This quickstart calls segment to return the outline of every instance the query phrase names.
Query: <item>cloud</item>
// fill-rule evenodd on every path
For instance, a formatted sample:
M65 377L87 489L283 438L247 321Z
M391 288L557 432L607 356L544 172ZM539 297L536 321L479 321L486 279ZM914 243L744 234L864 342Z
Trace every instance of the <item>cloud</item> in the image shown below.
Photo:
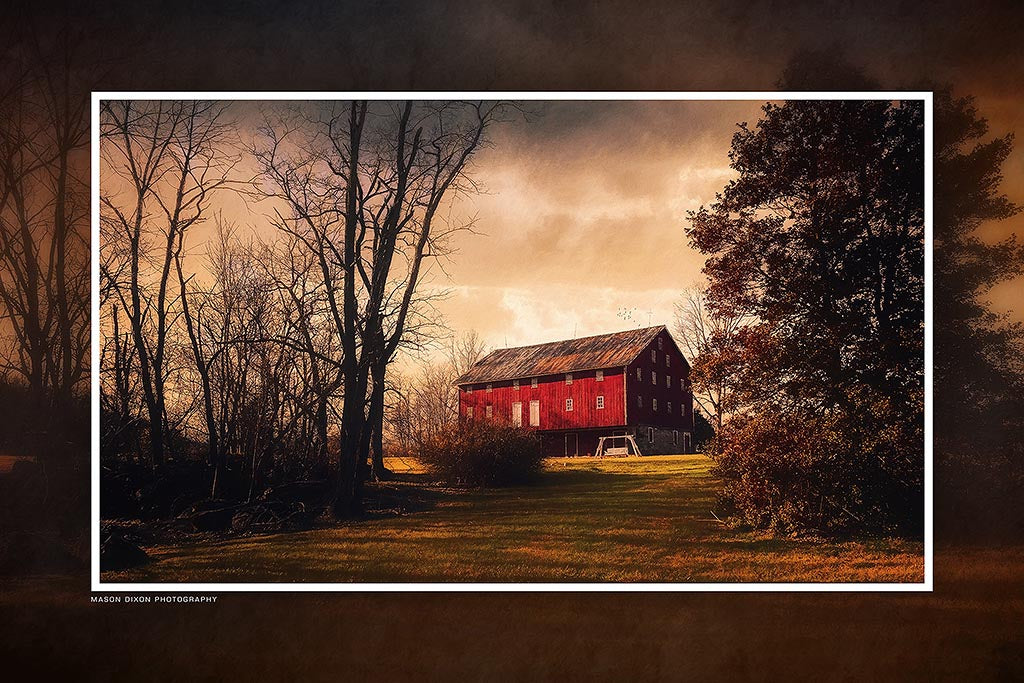
M467 325L487 335L496 345L532 343L635 326L615 316L621 307L651 312L652 323L669 322L673 297L700 276L704 256L690 249L685 236L686 212L710 201L733 175L726 153L737 122L757 117L761 105L756 102L554 102L545 104L543 118L500 128L491 146L474 161L474 172L487 188L487 194L463 198L453 208L453 214L474 217L478 234L462 233L453 244L459 251L448 268L452 284L463 292L439 307L456 329ZM482 306L467 301L468 291L488 303Z
M520 346L660 324L671 325L674 304L680 293L679 289L646 289L624 290L615 288L575 285L551 288L541 298L533 288L496 286L455 287L450 300L449 321L453 329L476 330L490 347Z

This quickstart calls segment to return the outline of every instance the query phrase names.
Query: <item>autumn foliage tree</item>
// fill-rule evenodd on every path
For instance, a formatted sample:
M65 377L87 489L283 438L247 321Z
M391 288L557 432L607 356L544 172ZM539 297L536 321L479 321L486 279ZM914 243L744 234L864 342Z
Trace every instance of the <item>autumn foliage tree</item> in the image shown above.
M689 215L690 244L707 255L708 305L718 315L750 314L751 318L733 332L740 353L734 415L711 449L737 515L755 526L829 533L858 530L916 532L923 522L923 249L924 245L923 112L921 102L857 101L795 101L766 105L757 125L741 124L731 143L730 164L739 173L710 204Z

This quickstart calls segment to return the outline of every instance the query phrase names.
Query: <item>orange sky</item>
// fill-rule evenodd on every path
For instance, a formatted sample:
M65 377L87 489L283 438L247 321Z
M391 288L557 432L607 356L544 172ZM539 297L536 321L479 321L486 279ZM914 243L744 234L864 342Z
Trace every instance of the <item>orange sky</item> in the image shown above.
M450 209L452 222L474 221L475 232L458 233L453 244L457 251L448 262L430 268L424 286L452 291L450 298L436 305L454 333L475 329L490 347L521 345L655 324L672 324L674 303L682 289L700 280L703 257L688 247L684 231L686 212L710 201L734 173L728 166L728 149L737 121L757 121L762 103L750 101L725 102L693 101L685 102L544 102L533 120L501 124L492 131L493 144L477 153L471 171L487 192L459 199ZM266 236L270 233L262 216L266 208L223 195L220 204L228 215ZM1020 300L1019 283L1006 283L992 292L993 303L999 310L1011 310ZM987 227L984 234L994 239L1023 224L1022 218ZM1024 177L1024 154L1018 151L1006 166L1010 178ZM239 103L232 112L240 119L244 139L253 104ZM986 111L999 117L1000 124L1016 110L985 102ZM203 252L201 232L192 238L191 253ZM1006 182L1011 197L1018 187Z
M454 296L441 307L454 330L475 328L491 346L519 345L671 322L673 305L681 290L700 278L703 257L689 248L683 231L686 212L708 202L732 175L726 152L737 121L756 119L760 102L551 102L537 121L506 126L497 132L494 146L480 155L474 169L489 193L460 201L454 211L475 218L484 236L461 234L460 251L448 269Z
M177 16L154 12L139 3L118 1L80 8L82 22L105 27L95 34L116 64L102 76L104 88L186 90L489 90L773 90L790 59L806 49L840 57L891 89L951 83L958 95L974 95L994 134L1024 130L1020 83L1024 80L1024 10L1021 3L995 0L875 3L669 1L640 4L615 0L547 5L529 0L482 0L466 3L253 3L243 14L203 3ZM707 199L723 178L708 180L722 166L736 112L693 114L685 126L675 127L653 112L585 117L554 111L535 126L552 132L536 141L505 131L517 146L482 154L477 169L495 194L474 201L486 238L466 239L451 272L458 296L445 308L454 326L478 326L496 343L517 343L541 327L563 334L616 326L619 305L652 311L652 322L667 315L668 293L695 277L698 265L681 237L681 210ZM1024 321L1024 278L1000 285L989 294L994 307ZM1024 143L1020 140L1006 165L1003 189L1015 202L1024 203ZM597 258L630 236L650 252L629 251L615 269ZM990 240L1024 231L1024 215L983 228ZM576 271L572 284L594 286L593 306L558 278ZM560 249L581 248L581 258L565 268ZM489 330L480 320L487 311L507 316ZM499 265L508 249L518 261L515 270ZM495 282L516 286L500 296L488 287ZM643 287L628 269L641 267ZM607 160L603 166L585 164L587 158ZM559 168L574 168L575 176L557 173Z
M683 230L686 212L712 200L732 174L726 153L737 122L757 120L762 102L546 102L533 107L538 114L529 120L499 124L493 131L491 145L481 150L472 162L472 176L484 186L485 193L459 198L449 209L452 223L474 222L474 231L457 233L452 244L457 252L447 261L430 267L423 286L450 290L451 296L436 306L455 334L475 329L490 347L513 346L672 322L673 305L682 289L699 280L703 257L688 247ZM265 237L273 235L263 216L269 208L224 193L214 208ZM232 113L239 118L243 140L252 133L246 129L255 105L239 102ZM189 252L202 255L205 230L192 233ZM201 259L193 258L194 267L201 267Z

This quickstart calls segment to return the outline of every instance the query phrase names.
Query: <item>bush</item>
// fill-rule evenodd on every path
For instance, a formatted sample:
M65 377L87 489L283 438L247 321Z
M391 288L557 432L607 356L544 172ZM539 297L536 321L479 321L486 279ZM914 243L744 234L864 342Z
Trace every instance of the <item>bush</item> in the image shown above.
M882 402L874 402L872 408L845 415L837 411L824 414L803 413L762 415L755 417L737 417L712 442L709 455L716 461L715 472L724 482L724 506L732 509L733 515L752 527L787 533L809 531L833 536L855 533L920 536L923 526L923 444L916 426L908 420L896 420Z
M511 485L528 481L540 470L544 458L539 437L525 429L479 422L467 422L448 432L437 433L420 444L418 458L435 476L448 483L484 487Z

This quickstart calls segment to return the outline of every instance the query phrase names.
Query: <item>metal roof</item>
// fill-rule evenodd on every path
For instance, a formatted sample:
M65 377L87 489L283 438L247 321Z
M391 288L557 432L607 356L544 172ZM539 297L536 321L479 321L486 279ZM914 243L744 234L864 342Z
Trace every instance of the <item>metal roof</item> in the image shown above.
M661 325L607 334L521 347L499 349L492 352L476 363L456 381L457 385L483 382L519 379L555 374L627 366L667 327Z

